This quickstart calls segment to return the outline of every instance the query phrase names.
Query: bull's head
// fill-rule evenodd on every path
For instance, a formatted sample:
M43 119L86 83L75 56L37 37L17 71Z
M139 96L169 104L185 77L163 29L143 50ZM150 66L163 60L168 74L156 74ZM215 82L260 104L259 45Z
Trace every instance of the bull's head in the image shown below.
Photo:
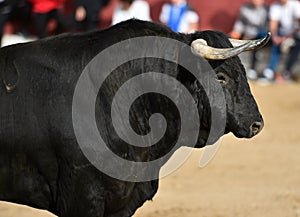
M264 46L268 41L271 34L267 34L265 38L256 40L232 40L227 38L227 36L220 32L212 31L205 31L192 34L192 38L191 42L192 52L196 55L207 59L216 74L216 78L221 84L225 96L227 113L226 116L226 122L225 133L231 132L236 136L240 138L250 138L258 134L262 129L264 124L263 119L258 109L258 107L251 93L246 76L245 69L237 55L243 52L260 48ZM204 108L205 112L201 118L201 125L200 140L197 145L199 147L203 146L203 142L207 142L207 136L210 130L209 116L210 110ZM196 90L198 94L198 100L203 100L203 91ZM181 78L188 81L191 85L195 85L194 78ZM205 101L202 105L209 105ZM197 87L193 87L194 91Z

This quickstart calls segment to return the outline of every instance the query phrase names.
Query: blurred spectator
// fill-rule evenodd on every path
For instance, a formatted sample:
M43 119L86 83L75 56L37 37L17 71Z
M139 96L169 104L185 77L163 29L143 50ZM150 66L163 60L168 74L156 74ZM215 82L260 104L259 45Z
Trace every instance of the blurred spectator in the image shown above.
M32 10L34 14L35 18L35 20L38 36L39 38L43 38L47 36L46 29L47 29L47 25L50 19L52 19L56 20L57 24L57 32L61 32L65 27L66 26L64 18L61 11L63 6L64 0L29 0L32 4Z
M75 0L75 9L74 16L73 20L75 21L75 28L78 30L83 30L90 31L98 28L99 24L99 14L102 8L108 4L110 0Z
M171 4L164 4L160 15L160 21L170 27L173 31L177 32L188 33L195 31L198 29L198 25L199 17L197 13L193 10L191 8L187 3L185 0L171 0Z
M26 37L28 34L27 26L29 22L31 10L31 7L27 0L0 0L0 45L3 34L3 30L6 23L10 18L18 18L20 21L20 25L19 34Z
M276 67L280 59L281 49L283 47L288 43L293 47L288 57L287 64L286 62L285 70L280 79L289 80L291 75L291 71L292 67L296 61L299 51L300 47L299 43L300 37L299 29L300 17L300 4L298 1L288 0L278 0L277 2L272 4L270 8L270 30L272 34L272 47L270 61L268 67L263 72L261 79L269 81L273 81L275 78L275 73ZM294 41L291 43L289 42Z
M268 9L265 4L264 0L250 0L249 2L244 4L240 9L239 15L234 25L233 30L230 34L230 38L241 39L256 39L264 37L267 33L268 25ZM257 61L256 55L257 51L252 51L250 64L250 68L251 69L247 70L247 75L249 79L257 79L256 65Z
M129 19L134 18L147 21L151 21L150 14L150 9L149 5L146 1L140 0L121 0L119 4L115 9L112 18L112 25Z

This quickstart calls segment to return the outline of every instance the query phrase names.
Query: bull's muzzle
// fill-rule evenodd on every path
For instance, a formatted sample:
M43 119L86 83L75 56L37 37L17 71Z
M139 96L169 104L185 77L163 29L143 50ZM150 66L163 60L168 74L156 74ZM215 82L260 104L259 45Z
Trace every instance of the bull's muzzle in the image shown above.
M264 125L263 121L257 121L253 123L250 127L250 135L248 136L252 137L258 134L262 129Z

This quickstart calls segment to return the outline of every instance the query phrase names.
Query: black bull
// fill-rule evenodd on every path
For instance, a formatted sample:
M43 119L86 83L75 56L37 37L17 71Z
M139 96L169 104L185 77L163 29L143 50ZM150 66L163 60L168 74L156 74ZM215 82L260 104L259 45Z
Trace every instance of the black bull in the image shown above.
M72 98L77 81L84 68L92 58L105 48L125 39L141 36L161 36L178 40L188 45L197 39L202 38L211 46L217 48L233 48L226 36L220 32L206 31L187 35L175 33L163 26L152 23L131 20L102 31L82 34L68 34L34 42L1 48L0 53L0 73L3 84L0 89L0 200L19 203L47 210L61 217L131 216L146 200L150 200L158 189L158 180L139 182L127 182L114 179L97 170L84 156L76 140L72 124ZM119 155L130 160L149 161L167 153L176 139L176 135L180 129L176 124L178 113L169 100L151 93L144 97L143 106L137 102L130 114L132 127L141 134L146 134L149 129L148 118L158 111L174 121L169 123L171 130L167 130L165 138L161 140L159 145L149 148L139 149L124 145L120 139L116 137L110 124L109 111L110 101L117 88L136 71L148 71L148 66L137 63L128 63L115 70L99 92L102 98L101 102L97 101L96 115L98 127L107 138L110 149ZM221 83L226 101L226 124L225 133L232 132L238 137L250 138L258 133L263 125L263 121L249 87L245 74L245 70L236 54L213 61L214 56L204 56L216 73L215 79ZM175 76L192 94L198 104L201 129L196 147L205 146L210 128L210 110L207 97L193 75L178 67L172 72L165 70L173 70L175 65L154 58L143 62L165 73Z

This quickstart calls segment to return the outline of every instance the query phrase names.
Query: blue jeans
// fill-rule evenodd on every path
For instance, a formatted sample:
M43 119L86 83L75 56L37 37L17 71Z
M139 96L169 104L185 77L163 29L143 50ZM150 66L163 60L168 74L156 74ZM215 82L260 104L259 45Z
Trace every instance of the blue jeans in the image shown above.
M285 69L287 72L291 72L292 68L296 62L300 51L300 39L296 38L295 40L296 44L291 49L285 65ZM281 54L280 47L280 46L273 44L271 50L271 56L268 68L269 68L274 71L275 71L276 68L280 59Z
M280 59L281 54L280 47L279 45L272 44L271 53L270 61L269 64L268 68L274 71L275 71L276 68Z

